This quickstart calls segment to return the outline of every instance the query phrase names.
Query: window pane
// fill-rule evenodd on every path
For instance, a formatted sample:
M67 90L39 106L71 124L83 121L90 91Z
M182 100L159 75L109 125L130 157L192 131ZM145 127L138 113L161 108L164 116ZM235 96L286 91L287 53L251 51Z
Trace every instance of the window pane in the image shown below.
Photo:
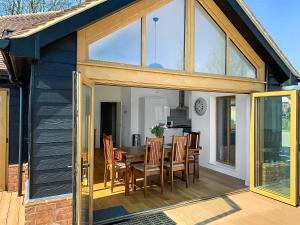
M256 78L256 70L255 68L242 53L231 40L230 42L230 73L228 73L232 76L235 76L252 78Z
M233 166L235 166L235 150L236 128L236 105L234 97L221 97L217 99L217 113L216 111L217 119L217 144L216 161Z
M207 13L200 5L199 3L196 4L195 19L195 71L205 73L225 75L226 71L226 35Z
M256 158L255 164L256 166L255 171L257 179L255 185L287 197L290 197L290 182L291 176L290 172L291 162L291 123L290 125L291 117L291 100L289 96L274 96L270 97L262 97L256 99L255 109L256 113L255 113L257 124L255 127L255 152Z
M158 68L162 68L178 70L184 70L184 51L185 11L184 0L173 0L172 2L157 10L147 15L146 24L147 22L146 35L147 40L146 53L146 62L149 67Z
M111 34L89 45L89 59L96 60L111 62L136 65L141 65L141 20L137 21L124 27L118 30Z

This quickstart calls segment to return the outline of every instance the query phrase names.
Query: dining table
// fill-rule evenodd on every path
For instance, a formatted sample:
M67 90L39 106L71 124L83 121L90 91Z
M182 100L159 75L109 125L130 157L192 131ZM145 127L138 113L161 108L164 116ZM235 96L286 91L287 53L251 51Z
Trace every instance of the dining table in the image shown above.
M129 184L129 180L131 168L132 164L138 163L142 163L144 162L145 152L145 146L132 146L128 147L122 147L117 150L117 154L119 159L125 162L126 166L125 183L125 196L129 195L130 189ZM171 145L165 145L164 148L164 159L169 159L171 155L172 147ZM189 149L189 155L193 155L195 157L195 161L198 166L199 153L199 149ZM196 166L196 178L199 178L199 168L200 167Z

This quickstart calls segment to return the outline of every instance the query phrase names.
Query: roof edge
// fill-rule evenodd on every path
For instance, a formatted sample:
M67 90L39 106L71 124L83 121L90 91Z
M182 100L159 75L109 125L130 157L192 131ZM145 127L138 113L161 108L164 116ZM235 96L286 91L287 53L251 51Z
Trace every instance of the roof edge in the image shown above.
M280 58L286 65L294 75L300 77L300 75L298 71L287 58L277 45L270 35L267 32L262 25L254 15L250 9L243 0L236 0L236 1L240 6L241 8L246 14L253 23L255 26L264 37L266 40L275 51Z

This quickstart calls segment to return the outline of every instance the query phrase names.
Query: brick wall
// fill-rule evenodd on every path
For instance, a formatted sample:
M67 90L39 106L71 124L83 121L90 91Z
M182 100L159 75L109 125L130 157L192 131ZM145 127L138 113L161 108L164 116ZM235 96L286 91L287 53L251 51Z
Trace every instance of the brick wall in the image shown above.
M8 175L7 190L11 192L17 192L18 190L18 164L8 165ZM28 177L28 168L27 163L25 164L23 164L23 169L22 180L23 178L22 187L23 192L25 189L25 184Z
M25 208L25 225L72 225L72 197L54 199L42 201L26 203Z

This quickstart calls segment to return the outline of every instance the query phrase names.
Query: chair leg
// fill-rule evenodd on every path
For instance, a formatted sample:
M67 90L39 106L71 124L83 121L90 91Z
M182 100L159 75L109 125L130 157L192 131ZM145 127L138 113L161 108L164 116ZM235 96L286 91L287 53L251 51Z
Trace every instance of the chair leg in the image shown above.
M164 183L163 174L163 170L160 175L160 179L161 191L162 195L164 191Z
M133 191L136 191L135 178L134 171L132 168L131 173L131 179L132 187Z
M147 177L145 174L144 179L144 197L146 197L147 181Z
M185 169L186 179L186 188L188 188L189 184L188 183L189 175L188 177L189 172L188 168Z
M195 183L196 179L196 162L194 159L194 163L193 174L193 183Z
M114 170L112 166L111 171L111 175L110 173L111 177L111 193L113 193L114 181Z
M106 189L107 185L107 165L105 165L104 174L104 186Z
M171 175L171 191L173 191L173 187L174 175L173 171L172 170L170 171Z

